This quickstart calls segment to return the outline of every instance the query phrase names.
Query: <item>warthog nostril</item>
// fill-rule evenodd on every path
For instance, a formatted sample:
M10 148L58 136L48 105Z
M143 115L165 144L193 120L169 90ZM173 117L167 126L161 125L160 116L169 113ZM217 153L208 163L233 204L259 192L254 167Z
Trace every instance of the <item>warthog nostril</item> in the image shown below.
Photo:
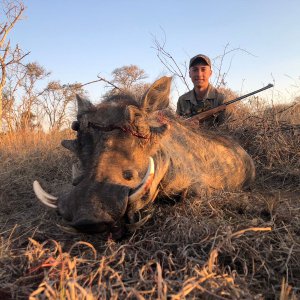
M112 224L110 223L100 222L96 222L92 220L86 219L81 219L74 222L73 221L72 226L78 230L83 232L90 233L95 233L108 231Z

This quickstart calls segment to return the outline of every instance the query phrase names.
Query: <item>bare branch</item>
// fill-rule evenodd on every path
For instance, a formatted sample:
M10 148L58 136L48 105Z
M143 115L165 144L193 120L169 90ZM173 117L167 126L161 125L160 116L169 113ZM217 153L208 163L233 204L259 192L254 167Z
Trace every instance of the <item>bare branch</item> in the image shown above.
M3 90L6 84L7 68L10 65L19 64L22 59L30 53L22 55L24 56L15 57L20 54L20 50L17 45L13 52L10 47L10 41L6 42L7 37L10 32L17 22L21 17L25 9L24 5L22 1L14 0L10 0L8 1L3 1L4 9L4 13L6 21L4 24L0 24L1 31L0 32L0 64L1 68L0 89L0 133L2 130L2 106Z
M97 75L97 76L99 79L99 81L102 81L108 84L114 88L120 91L122 91L122 89L121 89L113 83L110 81L106 79L105 78L100 76L101 75Z
M0 36L2 36L2 34L6 31L7 27L7 24L5 24L0 32ZM2 26L1 25L1 27L2 27Z
M83 84L81 84L81 87L91 84L98 82L104 81L102 79L98 79L98 80L91 81Z
M165 51L166 39L166 35L163 29L164 37L161 43L153 34L153 39L154 47L153 47L157 52L157 56L160 61L173 76L178 77L184 83L188 90L190 90L189 86L186 80L187 68L186 64L184 64L185 70L186 71L182 71L182 70L177 63L174 57L166 50Z
M14 4L13 2L7 4L8 6L12 5L14 5L7 10L9 11L6 11L6 16L8 20L8 22L10 22L8 26L7 22L4 26L5 30L3 30L1 31L2 37L0 41L0 48L2 48L7 36L16 23L21 17L25 9L23 3L19 2L16 3L18 4ZM13 15L11 15L11 11L13 11ZM9 20L12 19L12 21Z
M225 80L227 76L228 75L232 65L233 57L231 57L229 64L226 71L222 71L225 65L225 60L228 55L233 53L236 52L242 52L255 57L253 54L246 50L239 47L229 49L230 43L227 43L225 46L222 54L212 59L213 63L213 68L218 72L214 72L215 74L214 78L214 83L215 87L226 86L226 84Z
M6 65L7 66L13 63L20 63L21 59L22 60L32 52L28 52L26 53L17 59L14 58L7 62Z

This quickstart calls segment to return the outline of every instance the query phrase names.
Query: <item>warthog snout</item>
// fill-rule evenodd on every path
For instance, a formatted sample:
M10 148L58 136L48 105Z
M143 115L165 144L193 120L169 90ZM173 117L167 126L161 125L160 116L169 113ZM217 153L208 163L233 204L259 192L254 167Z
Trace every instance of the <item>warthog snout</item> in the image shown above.
M82 232L91 233L105 232L110 230L110 228L113 223L109 223L101 222L99 223L92 220L86 219L80 219L73 223L72 226Z
M106 182L91 181L90 179L84 179L76 186L71 189L71 191L58 197L56 197L44 191L37 181L34 182L33 187L36 194L39 200L48 207L56 209L59 214L63 217L74 230L65 230L69 232L100 233L106 232L111 234L116 239L122 238L126 231L126 223L130 221L126 211L134 206L131 202L137 202L139 197L146 200L151 196L149 192L154 176L154 162L150 156L149 161L148 169L143 179L138 186L133 189L123 185Z

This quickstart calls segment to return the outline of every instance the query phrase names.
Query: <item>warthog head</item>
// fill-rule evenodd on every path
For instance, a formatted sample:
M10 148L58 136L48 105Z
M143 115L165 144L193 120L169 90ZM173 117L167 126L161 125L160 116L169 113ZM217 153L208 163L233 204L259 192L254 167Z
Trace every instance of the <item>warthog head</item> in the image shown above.
M47 193L42 189L37 181L34 182L34 190L38 198L47 206L57 209L60 215L74 228L79 231L91 233L98 232L111 232L115 238L121 237L124 233L125 224L134 223L134 214L156 198L158 187L168 168L169 158L159 149L159 142L168 132L169 125L159 115L160 110L168 107L171 78L163 77L155 82L149 89L141 101L137 101L128 95L121 95L115 96L95 106L88 101L77 96L78 108L77 120L73 125L73 129L77 131L77 138L73 140L63 140L62 145L76 154L81 163L81 174L75 175L74 186L69 193L55 197Z

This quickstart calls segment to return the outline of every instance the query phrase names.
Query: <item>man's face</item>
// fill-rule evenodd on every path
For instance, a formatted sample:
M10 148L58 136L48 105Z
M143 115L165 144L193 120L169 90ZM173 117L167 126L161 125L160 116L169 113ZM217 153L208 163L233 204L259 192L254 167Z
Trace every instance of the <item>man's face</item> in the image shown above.
M202 63L200 63L192 66L189 70L189 75L193 83L195 88L205 88L208 86L210 77L212 75L212 71L210 67L210 66L207 65Z

